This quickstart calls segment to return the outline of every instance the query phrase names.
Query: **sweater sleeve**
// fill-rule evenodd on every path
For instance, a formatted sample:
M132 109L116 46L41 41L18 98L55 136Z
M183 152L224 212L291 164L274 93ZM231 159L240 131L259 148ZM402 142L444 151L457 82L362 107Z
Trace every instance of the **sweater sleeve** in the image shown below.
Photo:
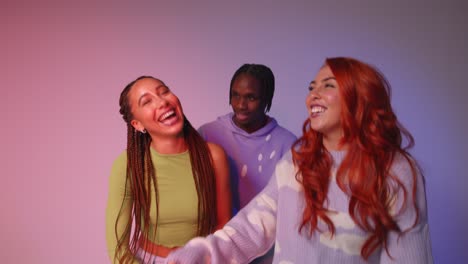
M123 153L114 161L109 179L109 186L106 213L106 238L108 255L112 263L119 263L114 258L118 241L117 237L122 237L126 227L129 223L132 205L133 202L130 189L126 184L126 168L127 164L126 153ZM118 225L116 227L116 219L121 213ZM135 259L132 263L139 263ZM117 236L115 235L117 230Z
M198 237L191 240L182 248L171 253L166 259L166 263L247 263L255 258L264 254L271 248L274 243L276 234L276 222L278 191L276 176L274 174L265 188L248 204L242 209L221 229L210 235L205 238Z
M407 200L403 205L403 192L399 190L395 203L395 216L398 224L403 233L390 232L388 238L388 250L389 254L384 250L382 250L380 263L384 264L391 263L409 263L420 264L433 263L427 213L426 197L423 177L417 170L416 181L416 195L412 196L414 184L411 168L405 158L400 157L393 168L394 175L400 180L407 190ZM415 223L417 209L419 213L418 220L415 225ZM413 204L414 200L416 200L416 209Z

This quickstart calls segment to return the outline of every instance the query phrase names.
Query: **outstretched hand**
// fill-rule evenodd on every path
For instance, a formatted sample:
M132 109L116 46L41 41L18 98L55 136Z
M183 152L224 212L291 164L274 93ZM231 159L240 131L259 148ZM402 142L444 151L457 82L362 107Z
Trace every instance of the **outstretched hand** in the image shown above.
M208 247L206 245L206 241L202 238L196 238L191 241L185 246L176 250L172 251L165 259L165 264L211 264L211 258Z

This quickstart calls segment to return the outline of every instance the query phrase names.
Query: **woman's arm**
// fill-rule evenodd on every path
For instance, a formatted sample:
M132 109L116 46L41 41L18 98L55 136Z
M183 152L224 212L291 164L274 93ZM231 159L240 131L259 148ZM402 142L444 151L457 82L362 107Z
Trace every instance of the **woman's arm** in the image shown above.
M217 225L216 230L220 229L230 220L231 216L232 207L231 200L231 194L229 182L229 167L226 155L223 149L219 145L212 143L207 143L213 160L213 165L215 172L216 189L217 203Z
M401 189L398 193L395 202L394 210L395 218L399 226L403 233L390 232L387 240L390 257L385 250L382 250L381 259L381 264L390 263L409 263L420 264L433 263L433 261L429 231L425 189L423 177L415 166L416 174L416 182L414 182L411 167L406 159L398 157L394 163L392 172L402 183L406 189L407 193L406 202L403 204L403 193ZM416 184L416 191L413 197L413 190L414 184ZM416 216L418 214L418 219L415 224ZM416 209L413 202L416 201Z
M132 199L129 191L129 187L125 185L126 181L126 166L127 164L126 153L122 153L114 162L109 179L109 186L106 213L106 238L108 255L112 263L119 263L114 258L118 241L117 239L122 237L126 228L129 223L132 205ZM125 238L124 248L128 247L129 237ZM119 215L120 212L120 217L117 227L116 225L116 221ZM133 263L138 263L135 259ZM116 230L117 234L118 238L116 237Z

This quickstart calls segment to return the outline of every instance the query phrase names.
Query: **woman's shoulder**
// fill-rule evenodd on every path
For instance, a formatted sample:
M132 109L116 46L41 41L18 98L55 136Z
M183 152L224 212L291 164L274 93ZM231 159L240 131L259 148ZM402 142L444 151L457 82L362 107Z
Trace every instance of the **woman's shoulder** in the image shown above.
M207 142L207 145L209 150L212 157L215 162L220 159L226 159L226 154L223 148L219 145L215 143L211 142Z
M127 151L125 150L118 154L118 155L114 160L112 165L111 172L111 178L116 176L121 175L124 173L126 174L127 162Z
M122 163L126 163L127 159L127 151L125 150L121 152L120 152L114 160L113 164L115 165L118 164Z
M394 158L390 169L390 173L391 173L406 185L412 185L414 177L415 176L418 178L422 177L419 167L415 159L410 155L405 155L401 153L397 153Z
M298 169L294 164L291 151L287 151L277 163L275 168L274 177L276 178L277 182L279 188L286 186L290 188L294 189L298 191L301 190L301 186L296 178L296 174L299 178L301 177L298 173Z

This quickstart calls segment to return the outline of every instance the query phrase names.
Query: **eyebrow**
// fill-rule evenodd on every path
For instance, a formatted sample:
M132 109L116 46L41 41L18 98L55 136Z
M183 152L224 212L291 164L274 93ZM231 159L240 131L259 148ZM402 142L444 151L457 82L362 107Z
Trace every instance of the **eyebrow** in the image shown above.
M330 80L335 80L336 82L336 78L332 76L328 77L327 77L321 80L323 81L320 82L324 82ZM316 83L315 80L311 82L310 85L312 85Z
M155 90L158 90L165 87L165 88L169 88L166 85L162 84L161 84L157 86L156 85ZM138 100L138 105L141 105L141 100L149 93L145 92Z

